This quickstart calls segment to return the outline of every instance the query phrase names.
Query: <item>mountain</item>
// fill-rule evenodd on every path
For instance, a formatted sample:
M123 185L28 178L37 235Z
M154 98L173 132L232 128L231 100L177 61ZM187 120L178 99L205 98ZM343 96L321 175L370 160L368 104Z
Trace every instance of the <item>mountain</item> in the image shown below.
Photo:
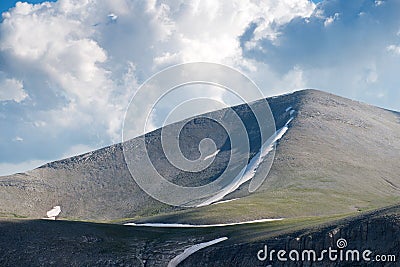
M400 166L398 162L400 151L400 114L316 90L304 90L290 94L267 99L275 119L276 128L280 129L287 125L288 129L278 142L275 153L275 159L268 177L257 191L251 194L247 190L249 181L224 198L233 201L197 208L176 208L156 201L143 192L131 177L123 156L122 145L118 144L74 157L49 163L26 173L0 177L0 213L6 216L41 218L54 206L59 205L62 210L61 217L69 219L110 221L133 217L138 221L204 223L234 222L267 218L284 218L308 216L321 216L339 214L349 214L400 203ZM148 146L153 163L169 180L182 185L201 185L213 180L226 168L231 147L229 139L223 129L212 121L199 118L192 118L166 127L185 126L181 141L183 153L190 158L199 157L198 144L203 137L213 138L220 152L210 167L199 173L184 172L169 164L162 152L159 129L147 134ZM256 155L262 145L256 121L248 105L257 108L258 102L233 107L243 121L249 135L251 156ZM132 150L142 136L129 141ZM226 110L219 110L217 116L223 116Z

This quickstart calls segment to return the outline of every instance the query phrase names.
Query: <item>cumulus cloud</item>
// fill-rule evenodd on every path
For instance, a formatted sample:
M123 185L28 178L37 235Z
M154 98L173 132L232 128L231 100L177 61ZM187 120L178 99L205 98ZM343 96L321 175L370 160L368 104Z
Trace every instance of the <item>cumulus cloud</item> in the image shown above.
M13 78L1 78L1 71L0 73L0 101L5 101L9 100L14 101L18 103L28 97L27 93L24 91L23 84L22 82Z
M387 51L392 52L395 54L400 55L400 46L393 45L389 45L387 48Z
M399 41L399 30L398 13L400 9L400 3L395 1L350 1L332 0L322 2L317 6L310 17L304 18L299 17L279 27L279 36L273 41L267 37L259 39L251 28L244 34L245 42L257 42L251 47L244 46L244 56L252 59L256 62L265 64L269 66L282 77L295 67L302 70L303 86L321 89L376 105L399 110L398 102L392 100L400 98L398 87L398 77L395 70L400 68L400 64L398 60L397 45Z
M12 141L18 142L22 142L23 140L24 139L18 136L17 136L11 140L14 140Z
M335 13L334 15L329 17L325 19L324 24L325 27L327 27L333 23L333 22L339 18L339 13Z

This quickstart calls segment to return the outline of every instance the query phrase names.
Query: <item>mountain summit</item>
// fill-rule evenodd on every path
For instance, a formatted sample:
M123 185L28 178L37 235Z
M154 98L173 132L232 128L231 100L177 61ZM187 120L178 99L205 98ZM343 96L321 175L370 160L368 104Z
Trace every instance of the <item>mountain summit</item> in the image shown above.
M62 207L61 217L67 218L101 220L113 220L125 218L138 218L149 221L200 222L231 222L254 219L341 214L387 206L400 202L400 167L398 160L400 153L400 114L316 90L303 90L291 94L268 98L277 129L288 128L279 136L274 160L270 173L260 188L254 193L248 193L248 182L244 183L236 190L225 196L220 204L188 209L172 207L154 200L141 190L132 178L124 160L121 143L81 155L49 163L26 173L0 177L0 214L42 218L50 208L57 205ZM186 173L171 166L163 156L160 146L160 128L148 134L150 156L157 167L170 181L185 186L201 185L212 180L226 168L228 154L231 149L229 140L221 127L210 120L192 118L186 121L185 135L181 141L184 154L194 158L199 156L198 143L207 132L216 143L218 151L211 166L200 173ZM256 102L233 107L243 121L249 134L251 156L255 155L261 148L259 134L248 105L258 106ZM129 141L133 144L142 136Z

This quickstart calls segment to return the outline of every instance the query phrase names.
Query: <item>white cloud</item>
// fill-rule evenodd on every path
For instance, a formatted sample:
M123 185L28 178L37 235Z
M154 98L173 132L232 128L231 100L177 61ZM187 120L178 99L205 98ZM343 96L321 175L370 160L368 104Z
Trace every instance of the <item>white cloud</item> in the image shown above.
M123 82L129 73L130 66L128 62L121 62L120 70L114 76L110 73L111 69L106 65L112 61L108 58L107 51L101 46L96 38L97 33L93 26L96 21L106 21L108 12L114 9L119 10L118 0L113 4L97 5L92 1L77 1L61 0L56 3L46 3L35 5L24 3L17 3L16 7L6 14L1 25L0 50L6 59L8 75L16 78L3 81L2 87L8 86L8 91L2 90L1 99L12 98L19 102L26 97L19 79L23 80L29 95L36 101L30 111L34 113L36 107L41 111L36 113L37 119L45 121L48 127L57 128L73 129L85 125L90 125L100 131L108 132L111 141L119 141L119 128L116 124L120 125L124 108L129 99L130 89ZM60 102L54 107L42 102L44 98L50 98L55 102ZM15 92L12 96L9 91Z
M397 55L400 55L400 46L392 45L390 45L385 49L389 52L391 52Z
M327 27L333 23L333 22L339 18L339 13L335 13L334 15L329 17L325 19L324 24L325 27Z
M373 2L364 0L356 2L335 0L321 2L316 8L311 16L305 19L297 18L280 27L278 36L274 41L267 37L257 39L253 33L254 30L249 30L245 35L249 42L256 42L251 49L244 47L244 56L253 59L259 67L259 73L264 65L266 70L273 72L272 76L283 77L296 67L302 70L303 87L321 89L347 97L353 98L390 109L400 110L400 105L393 99L399 99L400 94L397 88L398 80L398 75L395 70L400 68L400 63L397 56L399 52L397 44L400 40L398 34L398 14L400 10L400 2L392 1L387 1L378 6ZM259 84L269 84L271 78L265 74L265 78L256 78ZM289 82L285 84L291 86Z
M257 7L260 11L257 26L257 27L254 31L254 39L259 40L262 38L267 38L271 40L275 40L279 34L276 27L283 25L289 22L293 19L297 17L309 17L315 9L315 4L310 1L297 1L285 0L283 1L258 1L256 9Z
M12 139L12 141L21 142L24 140L24 139L18 136L16 136L16 137Z
M11 78L3 78L0 71L0 101L5 101L10 100L14 101L18 103L27 98L28 94L24 91L23 84L21 81Z

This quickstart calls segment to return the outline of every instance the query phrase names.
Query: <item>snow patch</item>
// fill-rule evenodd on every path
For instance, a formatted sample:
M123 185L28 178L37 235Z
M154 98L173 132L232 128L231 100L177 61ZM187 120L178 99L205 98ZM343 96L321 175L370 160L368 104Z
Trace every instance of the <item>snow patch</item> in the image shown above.
M214 205L219 204L226 203L240 199L241 198L236 198L232 199L220 201L213 203L211 204Z
M127 226L146 227L169 228L198 228L219 227L232 226L239 225L250 224L266 222L280 221L284 219L283 218L280 218L276 219L263 219L248 221L234 223L218 224L212 224L198 225L188 224L168 223L144 223L140 224L132 223L127 223L123 225Z
M206 160L215 156L221 151L219 150L218 150L213 153L205 157L203 160Z
M43 218L41 219L43 220L56 220L56 217L45 217Z
M180 254L175 257L169 262L167 267L175 267L184 260L191 255L200 250L206 247L219 243L228 239L227 237L223 237L207 242L200 243L192 246L184 250L184 252Z
M50 220L55 220L57 216L61 213L61 207L59 206L54 206L56 207L52 207L54 208L50 210L46 213L47 217L48 218L44 218Z

